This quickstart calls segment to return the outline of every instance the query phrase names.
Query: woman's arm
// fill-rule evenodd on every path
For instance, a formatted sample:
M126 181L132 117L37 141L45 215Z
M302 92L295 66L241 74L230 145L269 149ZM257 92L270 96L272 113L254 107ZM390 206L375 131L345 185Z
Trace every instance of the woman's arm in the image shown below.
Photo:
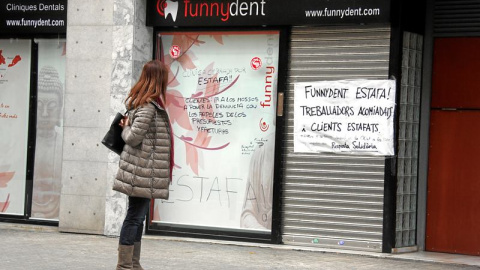
M130 121L125 121L124 128L122 132L122 137L127 144L134 147L140 144L143 140L153 118L154 117L155 109L152 104L147 104L134 111L133 115L129 116Z

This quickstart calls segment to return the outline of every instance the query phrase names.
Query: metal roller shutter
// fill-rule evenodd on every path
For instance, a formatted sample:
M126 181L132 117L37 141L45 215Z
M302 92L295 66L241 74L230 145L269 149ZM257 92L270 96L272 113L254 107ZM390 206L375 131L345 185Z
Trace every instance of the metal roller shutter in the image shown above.
M436 37L445 36L480 36L480 0L436 0L434 6L434 34Z
M282 235L284 244L366 250L381 252L382 244L383 205L384 187L384 158L380 157L325 154L293 153L293 136L294 116L293 91L295 82L349 79L388 79L390 41L390 28L359 26L355 27L294 27L291 34L290 67L288 80L285 148L284 156L285 166L284 174Z

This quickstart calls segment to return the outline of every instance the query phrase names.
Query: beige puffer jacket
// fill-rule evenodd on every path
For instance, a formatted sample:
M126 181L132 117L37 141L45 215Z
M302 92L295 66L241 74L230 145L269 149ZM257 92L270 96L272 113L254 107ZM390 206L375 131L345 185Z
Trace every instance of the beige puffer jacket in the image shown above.
M113 189L129 196L147 198L168 199L169 195L170 171L170 147L171 145L168 118L167 113L157 104L148 103L129 113L130 126L126 126L121 134L126 143L120 156L119 169L114 184Z

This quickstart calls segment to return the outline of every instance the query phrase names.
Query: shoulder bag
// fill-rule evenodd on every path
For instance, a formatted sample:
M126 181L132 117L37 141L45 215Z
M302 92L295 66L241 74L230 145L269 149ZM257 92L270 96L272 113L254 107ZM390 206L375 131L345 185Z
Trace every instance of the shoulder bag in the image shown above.
M121 134L123 130L121 126L119 124L124 115L118 112L117 113L111 124L109 129L103 139L102 142L107 148L116 153L120 155L123 150L123 148L125 144L125 142L121 136Z

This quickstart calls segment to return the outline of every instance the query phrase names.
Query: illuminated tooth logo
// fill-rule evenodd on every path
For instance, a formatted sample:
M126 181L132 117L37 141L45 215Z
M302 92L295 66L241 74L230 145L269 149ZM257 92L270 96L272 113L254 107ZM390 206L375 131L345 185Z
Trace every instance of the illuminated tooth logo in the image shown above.
M176 19L178 11L178 2L174 2L170 0L158 0L157 3L157 12L166 19L169 14L170 14L174 22L176 21Z
M259 123L260 129L262 132L266 132L269 128L269 126L265 121L264 123L263 119L264 118L260 119L260 125Z
M165 16L164 11L164 10L167 5L165 1L166 0L158 0L157 3L157 7L156 5L157 11L161 16Z

